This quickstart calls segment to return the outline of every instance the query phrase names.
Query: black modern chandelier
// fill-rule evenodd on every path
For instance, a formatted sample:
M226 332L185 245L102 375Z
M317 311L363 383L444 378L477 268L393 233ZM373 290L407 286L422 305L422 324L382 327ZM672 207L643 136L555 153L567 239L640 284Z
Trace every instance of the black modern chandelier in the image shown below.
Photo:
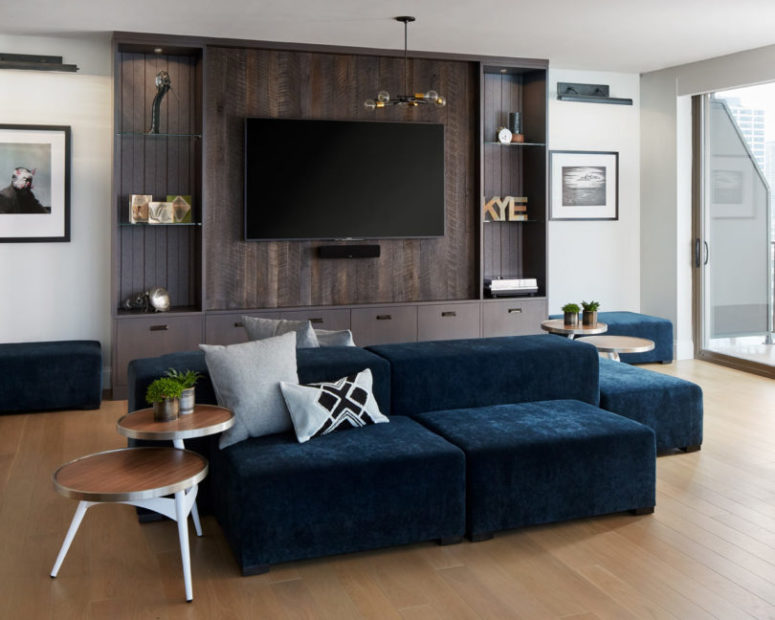
M446 99L433 89L423 93L401 94L392 97L387 90L382 90L377 94L376 99L369 99L364 102L364 108L371 110L394 105L415 107L420 105L433 104L442 107L446 105ZM415 17L411 16L399 16L394 19L404 24L404 92L409 93L408 82L408 56L407 52L408 44L408 23L415 21Z

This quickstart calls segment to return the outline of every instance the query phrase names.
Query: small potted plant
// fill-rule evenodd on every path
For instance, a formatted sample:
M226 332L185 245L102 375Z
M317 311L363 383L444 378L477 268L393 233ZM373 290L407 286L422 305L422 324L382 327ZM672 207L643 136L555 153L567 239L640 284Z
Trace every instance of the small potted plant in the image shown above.
M578 327L578 316L580 309L578 305L574 303L568 303L563 306L562 310L564 314L564 327Z
M180 398L180 414L184 415L193 413L195 406L195 384L202 375L198 372L191 370L179 371L176 369L171 368L166 371L165 375L170 378L178 382L182 388L182 392Z
M599 302L595 301L588 302L582 301L583 312L582 317L582 324L586 327L593 327L597 325L597 311L599 307Z
M149 385L146 394L146 401L153 406L154 416L154 420L161 422L174 420L178 417L179 407L179 400L183 389L179 382L174 379L167 377L163 377L155 380Z

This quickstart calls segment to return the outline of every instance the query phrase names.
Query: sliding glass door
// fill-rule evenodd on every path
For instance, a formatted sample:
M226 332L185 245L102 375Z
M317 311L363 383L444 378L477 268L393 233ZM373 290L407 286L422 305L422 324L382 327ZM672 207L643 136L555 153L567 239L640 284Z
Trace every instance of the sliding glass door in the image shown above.
M696 201L694 262L700 281L696 294L699 345L698 356L754 370L757 365L775 367L775 353L771 337L773 326L773 273L771 200L770 181L775 182L775 135L767 137L766 120L775 125L775 104L770 115L769 104L758 106L755 89L762 87L715 93L698 98L694 108L703 120L694 126L701 134L695 142L701 154L699 173L700 193ZM775 89L770 98L775 103Z

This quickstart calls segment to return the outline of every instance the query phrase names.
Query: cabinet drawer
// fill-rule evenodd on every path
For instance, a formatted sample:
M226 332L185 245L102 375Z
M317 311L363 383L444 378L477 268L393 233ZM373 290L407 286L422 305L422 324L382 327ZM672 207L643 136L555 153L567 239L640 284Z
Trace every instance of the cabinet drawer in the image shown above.
M383 344L399 342L412 342L417 340L417 306L396 306L394 307L368 308L351 309L351 328L355 343L359 346L366 346L374 344Z
M169 353L191 350L196 350L202 341L202 319L200 315L188 317L167 317L160 313L154 316L117 320L116 343L116 366L113 370L112 382L115 390L116 386L126 387L128 365L131 360L140 358L153 357Z
M464 304L438 304L418 306L418 341L424 341L472 338L478 338L480 334L480 302Z
M242 322L241 317L246 315L267 318L276 319L280 317L278 312L240 312L231 314L207 315L205 323L205 342L209 344L229 345L248 341L247 333Z
M295 320L310 321L313 329L336 330L350 329L350 309L312 309L307 310L284 311L280 312L279 317L284 319Z
M514 298L503 301L487 301L482 303L482 337L536 334L543 333L540 327L541 322L547 318L547 303L545 299Z

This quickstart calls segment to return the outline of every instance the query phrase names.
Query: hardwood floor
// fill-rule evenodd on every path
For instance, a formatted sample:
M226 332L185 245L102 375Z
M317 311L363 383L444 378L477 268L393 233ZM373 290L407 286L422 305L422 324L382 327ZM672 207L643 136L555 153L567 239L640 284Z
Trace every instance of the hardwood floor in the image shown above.
M647 516L615 515L499 533L490 541L441 547L430 543L280 565L262 576L242 577L214 518L203 518L204 538L191 537L194 603L185 604L175 523L167 521L139 525L130 506L107 505L90 508L56 581L47 577L77 504L55 493L49 477L58 465L76 456L126 445L114 428L127 403L106 401L100 410L0 416L0 619L77 618L405 618L561 618L579 620L602 618L775 618L775 381L698 361L648 367L697 382L703 387L705 399L705 439L701 452L660 456L656 513Z

